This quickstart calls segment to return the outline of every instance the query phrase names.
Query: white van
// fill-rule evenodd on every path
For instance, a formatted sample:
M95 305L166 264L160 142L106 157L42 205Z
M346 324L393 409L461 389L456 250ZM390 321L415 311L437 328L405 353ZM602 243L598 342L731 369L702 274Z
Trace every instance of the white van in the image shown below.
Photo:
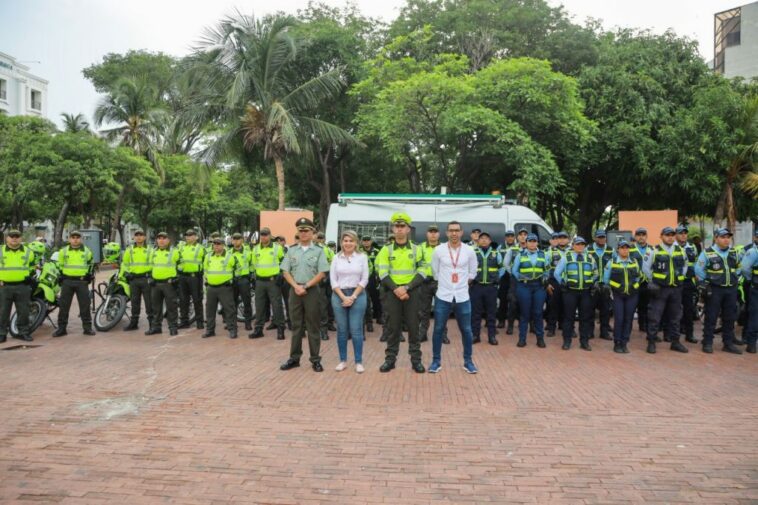
M506 229L517 231L521 228L538 235L542 247L546 247L552 230L537 214L527 207L508 204L502 195L447 195L425 194L339 194L338 203L331 205L326 230L326 240L337 242L340 234L345 230L355 230L359 236L369 235L382 246L391 232L389 221L393 213L401 211L407 213L412 219L412 240L417 243L424 242L428 225L437 224L440 228L442 241L446 240L444 228L449 221L461 222L464 232L463 240L468 242L470 230L477 228L488 232L496 243L503 244Z

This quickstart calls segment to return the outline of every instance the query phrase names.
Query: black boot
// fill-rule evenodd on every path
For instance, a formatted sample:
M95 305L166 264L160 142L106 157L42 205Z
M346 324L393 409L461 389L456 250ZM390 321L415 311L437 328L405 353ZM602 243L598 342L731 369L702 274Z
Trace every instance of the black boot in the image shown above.
M613 351L616 353L623 353L623 348L621 343L617 342L614 343Z
M388 338L386 334L387 333L382 333L379 340L381 341L379 342L387 342Z
M184 329L189 328L191 324L189 320L179 322L178 329Z
M0 335L0 344L5 343L7 340L7 335Z
M509 321L506 330L506 334L509 335L513 335L513 323Z
M270 330L278 328L277 327L275 323L271 322L267 327L266 325L266 330Z
M138 319L136 319L132 318L128 324L122 329L125 331L130 331L137 330L138 328Z
M564 339L562 346L562 350L569 350L571 347L571 339L565 338Z
M646 352L651 354L655 354L656 352L656 344L654 340L649 340L647 346Z
M496 337L494 336L489 336L488 339L488 343L491 345L498 345L498 341Z
M697 338L693 337L695 336L691 334L685 337L685 339L687 342L695 344L699 342Z
M206 330L204 334L203 333L202 338L206 338L213 337L216 335L214 330Z
M537 341L537 346L540 348L545 348L546 346L544 339L545 338L538 338Z
M146 332L145 330L145 335L149 335L160 334L162 333L162 329L157 327L150 327Z
M373 322L372 321L368 321L366 325L366 331L369 332L373 332L374 330L373 326Z
M704 353L711 354L713 353L713 347L712 343L703 343L702 346L702 350Z
M322 341L326 341L330 339L329 338L328 333L324 330L320 330L320 337Z
M245 323L245 330L248 331L252 330L252 322L248 320L246 320Z
M83 334L86 335L92 336L96 335L95 331L91 328L93 327L84 327L83 330Z
M677 352L684 353L688 353L688 349L682 344L680 343L678 339L676 339L672 341L670 349Z
M729 353L741 355L742 354L742 350L737 347L734 343L727 343L726 345L725 343L722 350Z
M580 337L580 348L583 350L587 351L591 351L592 349L590 344L589 343L588 339L581 339Z
M55 337L61 337L67 335L67 330L65 326L59 326L53 334L52 336Z
M178 328L169 328L169 335L172 336L177 336L178 334Z
M263 329L260 327L256 327L254 332L250 334L249 333L249 338L253 339L257 338L260 338L264 336Z
M236 328L229 332L229 338L232 339L236 339L238 336Z
M519 339L518 344L517 342L517 347L522 348L526 346L526 340Z
M284 340L285 338L284 329L282 328L277 328L277 340Z
M334 322L329 322L327 326L327 330L332 332L336 332L337 330L337 329L334 324Z
M419 339L420 342L424 342L428 341L428 336L426 332L422 333Z
M505 328L505 320L498 320L497 324L497 328L501 329L504 328Z
M204 322L202 320L198 320L197 322L196 320L196 328L199 329L204 329Z
M474 336L472 342L473 344L477 344L481 342L481 340L479 336Z
M757 351L757 347L756 342L751 342L753 343L747 343L746 351L747 353L756 354Z

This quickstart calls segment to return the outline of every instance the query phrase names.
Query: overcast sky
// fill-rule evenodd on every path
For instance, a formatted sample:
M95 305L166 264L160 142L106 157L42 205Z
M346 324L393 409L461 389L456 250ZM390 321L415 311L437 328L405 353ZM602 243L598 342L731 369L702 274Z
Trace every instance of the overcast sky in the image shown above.
M160 51L177 56L187 54L205 27L236 9L261 15L277 10L292 12L307 5L307 0L279 0L275 2L234 0L0 0L0 51L15 57L30 66L33 73L50 81L49 88L48 117L58 123L60 112L83 113L91 119L98 97L91 84L82 77L81 69L99 61L109 52L123 53L130 49ZM576 22L583 23L587 17L601 19L605 28L622 27L648 28L659 34L671 27L676 33L697 39L703 59L710 60L713 55L713 14L749 2L733 0L548 0L551 5L563 5ZM363 14L390 21L397 15L405 0L355 0ZM345 5L345 1L326 0L329 5Z

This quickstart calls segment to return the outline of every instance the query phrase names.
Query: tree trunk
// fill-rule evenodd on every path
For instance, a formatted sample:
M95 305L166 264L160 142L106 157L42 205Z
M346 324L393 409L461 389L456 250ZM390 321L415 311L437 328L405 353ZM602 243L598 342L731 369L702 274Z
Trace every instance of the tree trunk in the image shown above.
M111 242L115 241L115 234L118 229L119 233L121 230L121 219L126 191L125 186L122 186L118 196L112 225L109 240ZM124 238L121 233L120 241L123 247L124 243Z
M346 188L345 167L346 163L345 160L341 160L340 163L340 171L339 175L340 179L340 193L345 193L347 192Z
M325 230L328 215L331 196L330 165L333 151L331 147L326 149L326 152L320 153L318 157L320 162L322 185L320 194L319 211L319 229L324 232Z
M276 175L278 187L278 210L281 211L285 210L285 179L284 168L282 159L278 156L274 156L275 168Z
M61 247L63 240L62 235L70 205L69 201L66 201L62 206L59 212L56 222L54 230L54 246L56 249Z

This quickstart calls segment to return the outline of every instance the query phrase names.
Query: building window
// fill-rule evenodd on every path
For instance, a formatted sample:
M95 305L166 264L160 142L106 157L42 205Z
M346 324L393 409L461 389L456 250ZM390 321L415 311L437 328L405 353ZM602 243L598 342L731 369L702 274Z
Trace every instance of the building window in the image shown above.
M41 111L42 107L42 96L41 92L36 90L31 90L31 109Z
M0 100L7 100L7 81L2 79L0 79Z
M740 45L741 41L741 8L737 8L722 12L716 14L714 20L714 70L719 73L724 73L725 69L725 56L726 48Z

